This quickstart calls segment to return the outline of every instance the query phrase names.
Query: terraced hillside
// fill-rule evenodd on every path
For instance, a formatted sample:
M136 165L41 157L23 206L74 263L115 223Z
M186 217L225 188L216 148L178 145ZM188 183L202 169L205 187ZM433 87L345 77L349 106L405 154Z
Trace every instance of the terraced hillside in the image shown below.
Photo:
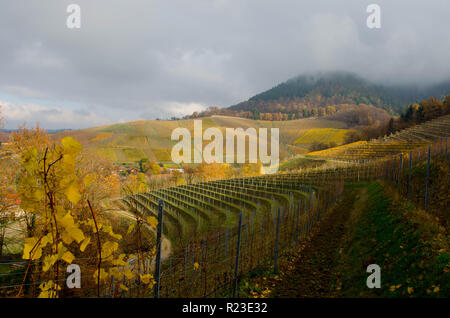
M116 163L132 163L144 158L159 162L171 162L171 149L176 142L171 141L171 132L178 127L188 128L193 138L194 120L165 121L161 120L141 120L132 122L92 128L81 130L64 132L57 134L56 139L69 135L80 141L85 149L93 149L101 155ZM327 135L341 135L346 127L346 124L336 121L312 118L287 121L263 121L223 116L211 116L213 117L200 118L204 129L211 127L218 127L224 134L225 128L268 128L269 135L272 127L280 129L280 158L282 159L289 156L308 152L309 143L295 142L302 136L311 130L322 129L332 129Z
M430 121L401 131L391 135L368 142L359 142L310 153L307 155L322 158L346 160L359 160L374 159L402 153L404 154L415 149L419 148L440 140L445 144L445 138L450 137L450 114Z
M163 233L172 243L172 254L162 262L160 294L166 297L196 297L214 295L227 289L233 282L235 270L235 255L239 246L239 272L245 273L254 268L256 264L272 257L274 252L306 237L324 215L331 209L343 190L342 182L334 180L329 184L325 178L296 174L231 179L179 186L135 195L125 198L121 201L124 208L142 215L157 216L160 200L164 203Z
M311 129L304 132L301 137L296 140L294 144L303 144L324 143L328 144L330 143L334 143L338 145L342 144L345 140L345 137L348 131L348 130L344 129L324 128L319 128L317 129Z
M174 243L182 241L187 242L218 228L232 227L236 225L239 215L242 211L245 217L252 214L272 214L278 205L286 207L292 205L294 201L303 200L308 197L309 193L315 198L327 189L309 185L304 178L293 178L284 176L280 178L238 178L178 186L136 195L122 199L123 206L129 210L136 210L156 217L158 212L158 201L163 199L165 206L165 215L167 216L163 231Z

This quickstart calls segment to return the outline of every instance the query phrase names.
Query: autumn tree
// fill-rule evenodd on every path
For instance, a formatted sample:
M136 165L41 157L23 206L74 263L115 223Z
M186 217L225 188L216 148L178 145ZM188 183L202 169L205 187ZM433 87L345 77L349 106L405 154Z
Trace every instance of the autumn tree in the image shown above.
M22 148L21 161L21 169L18 180L18 191L21 198L21 208L28 213L38 216L35 220L37 225L32 237L26 238L26 243L24 247L23 258L29 260L25 278L28 274L33 260L44 258L42 271L48 274L49 281L40 285L40 297L56 297L61 289L60 280L63 262L71 264L75 257L71 250L71 245L78 244L81 250L85 249L86 238L80 227L80 222L70 209L71 204L76 205L81 197L79 190L79 181L75 173L75 159L82 147L71 139L64 139L61 146L50 146L42 145L45 149L39 150L34 146L29 146L26 150Z
M261 175L262 167L261 161L257 163L248 163L243 166L240 171L241 175L244 177L251 177Z
M74 138L67 137L61 140L61 144L54 143L35 146L31 145L21 153L21 165L18 177L17 189L21 199L20 206L25 212L36 216L34 231L26 240L22 257L28 261L24 281L31 275L37 275L40 283L38 292L40 297L58 297L64 294L65 290L60 278L65 274L65 266L78 259L77 264L84 264L82 259L86 259L83 273L91 275L96 286L96 294L100 297L100 286L113 276L120 282L124 279L131 279L137 276L143 284L153 285L152 276L144 271L134 273L129 269L122 270L127 264L125 254L119 252L119 242L123 236L114 232L107 219L101 216L98 197L92 195L92 187L96 187L95 183L98 178L98 173L88 172L89 163L83 164L81 153L82 147ZM89 268L91 255L95 258L94 271ZM127 286L117 286L126 290ZM17 294L22 295L22 287ZM39 263L31 262L41 259Z
M13 155L19 158L21 158L24 154L26 152L32 148L36 149L37 152L43 152L45 148L51 146L53 143L46 131L37 124L35 128L27 128L25 124L19 126L18 131L12 132L11 137L11 141L10 148ZM35 223L36 214L31 213L27 213L23 216L26 224L27 232L27 236L32 236Z
M20 202L20 200L15 190L14 183L15 170L14 163L9 157L4 158L4 154L0 154L0 171L2 172L0 176L0 258L3 254L4 248L8 248L9 239L8 241L6 235L7 228L19 219L16 215L16 208Z
M349 130L348 130L345 136L345 143L352 143L361 140L361 135L357 130L351 129Z
M15 192L14 188L12 186L13 176L13 172L12 161L9 153L3 146L0 150L0 170L2 173L0 176L0 258L3 254L3 250L6 243L6 230L8 226L14 219L14 214L11 210L14 205L18 203L18 199ZM1 104L0 107L0 127L3 125L1 109Z
M419 115L419 119L421 122L425 121L441 116L443 113L443 103L436 98L434 97L430 97L420 103Z
M31 147L35 147L37 151L41 151L47 146L52 144L53 142L47 132L37 124L35 128L27 128L25 124L19 126L19 130L11 133L12 140L11 147L13 152L19 156Z
M141 158L138 163L139 167L139 171L142 173L146 173L149 169L149 159L147 158Z
M194 165L190 164L183 164L182 168L183 168L184 173L187 185L193 183L195 177L196 177L198 172Z
M177 185L177 186L182 185L188 184L187 183L185 179L182 174L178 171L173 171L171 174L171 183Z
M161 173L162 169L160 165L155 162L150 162L149 167L148 173L152 175L157 175Z
M445 114L450 114L450 95L447 95L443 103L444 109Z
M232 175L232 170L230 165L225 163L209 163L211 164L202 163L202 164L198 166L198 175L204 180L202 181L218 180L228 178Z

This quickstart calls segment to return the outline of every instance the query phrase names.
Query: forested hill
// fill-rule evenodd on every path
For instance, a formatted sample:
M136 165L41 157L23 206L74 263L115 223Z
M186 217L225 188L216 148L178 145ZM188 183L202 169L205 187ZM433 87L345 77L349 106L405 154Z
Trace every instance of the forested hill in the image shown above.
M329 106L340 108L339 105L370 105L382 108L392 113L400 113L409 105L431 96L439 98L450 93L450 80L427 88L419 88L415 86L387 86L376 84L362 78L355 74L346 72L326 72L299 76L291 79L253 97L246 101L227 108L231 111L259 113L270 113L295 114L302 117L315 116L311 112L321 111L321 106L326 111Z

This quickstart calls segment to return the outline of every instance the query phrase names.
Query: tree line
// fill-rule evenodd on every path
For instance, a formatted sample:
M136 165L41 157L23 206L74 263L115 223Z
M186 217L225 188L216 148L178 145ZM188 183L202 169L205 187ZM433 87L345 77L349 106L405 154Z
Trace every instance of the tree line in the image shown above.
M379 122L357 129L351 129L347 134L345 142L349 143L361 140L370 140L394 133L403 129L446 115L450 115L450 95L447 95L442 101L437 98L432 96L420 102L409 105L407 109L398 118L391 117L388 121L383 124Z

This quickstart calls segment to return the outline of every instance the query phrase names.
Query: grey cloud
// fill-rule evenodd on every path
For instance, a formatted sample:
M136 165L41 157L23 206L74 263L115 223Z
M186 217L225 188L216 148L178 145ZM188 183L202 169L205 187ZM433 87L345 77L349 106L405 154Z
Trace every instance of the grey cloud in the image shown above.
M348 0L344 1L327 0L307 1L281 0L150 0L76 0L19 1L1 0L0 19L0 93L12 94L17 98L38 97L45 106L48 100L58 101L62 108L66 102L84 105L106 122L177 115L192 108L212 105L227 106L234 104L298 74L319 70L348 70L377 81L428 83L450 78L450 35L450 5L447 0L425 2L421 0L375 1ZM67 4L77 2L82 8L82 26L80 30L68 30L65 25ZM382 11L382 29L370 30L364 25L367 17L366 6L373 2L379 3ZM74 128L85 124L73 121Z

